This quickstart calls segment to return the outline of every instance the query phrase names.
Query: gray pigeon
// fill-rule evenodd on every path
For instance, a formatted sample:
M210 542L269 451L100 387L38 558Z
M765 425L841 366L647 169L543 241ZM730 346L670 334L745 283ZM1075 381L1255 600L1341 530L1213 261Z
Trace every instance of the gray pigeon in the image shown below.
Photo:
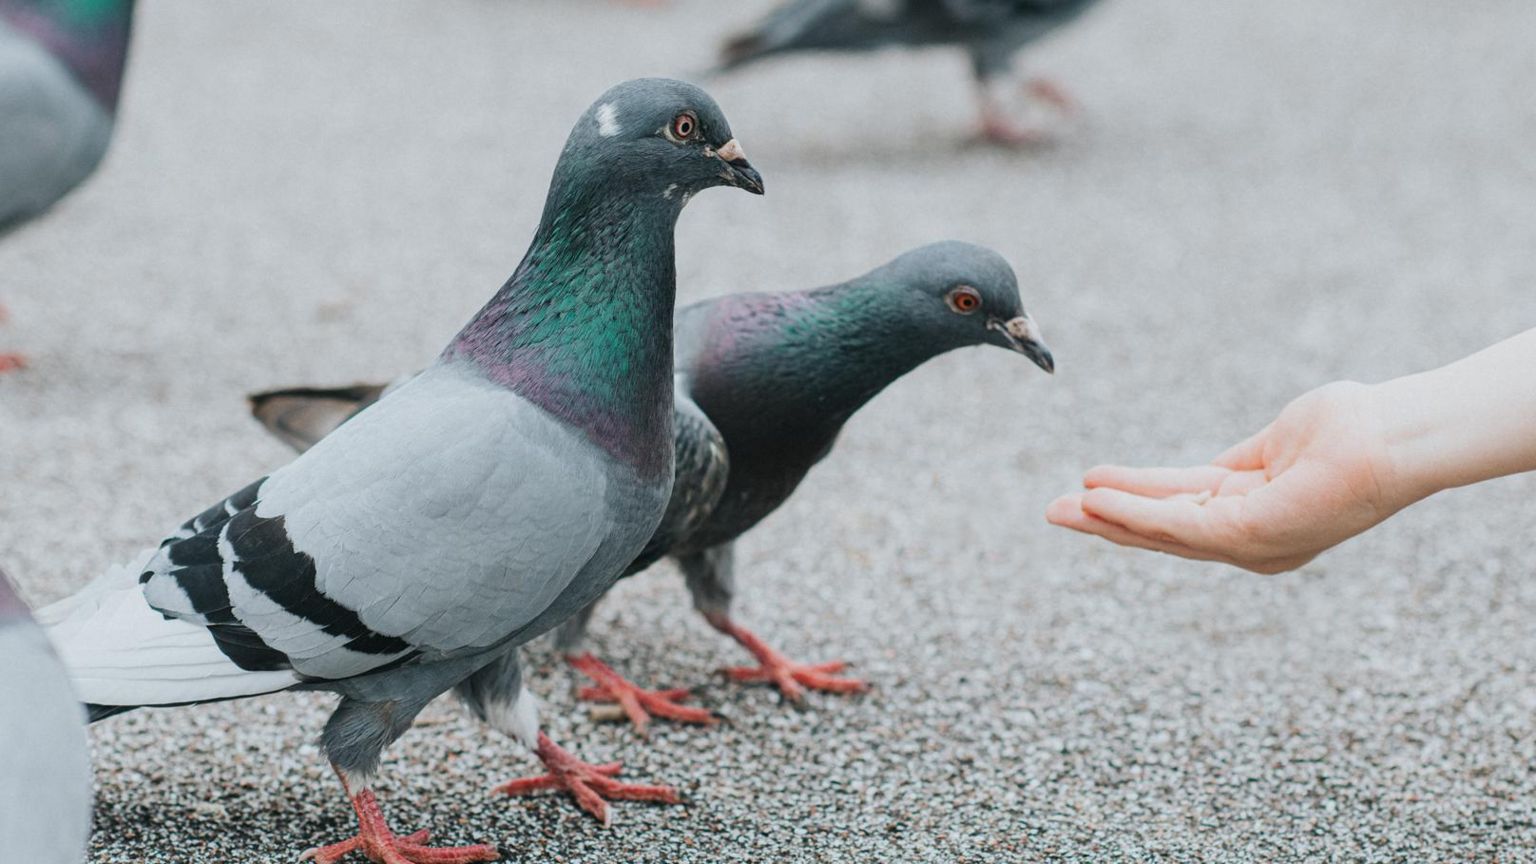
M83 712L48 641L4 575L0 574L0 680L0 836L6 859L41 864L75 864L83 858L90 824L91 780Z
M89 176L103 158L112 131L124 68L134 0L0 0L0 235L44 211ZM12 352L0 354L0 373L26 365L23 357Z
M733 541L784 502L814 464L827 455L846 420L883 388L928 359L958 347L994 344L1023 354L1049 372L1055 363L1034 322L1022 308L1014 272L996 252L973 245L950 241L918 248L867 274L838 285L795 293L731 295L685 307L676 313L676 479L662 524L626 573L637 573L667 555L683 569L695 606L715 629L732 637L753 654L759 666L727 670L735 680L771 682L789 699L800 699L804 687L837 692L861 691L863 682L835 677L843 663L802 664L792 661L732 619L728 611L734 592ZM388 389L382 385L329 389L300 388L254 395L251 403L258 420L297 448L316 442ZM589 606L560 627L558 642L575 666L598 683L582 692L588 698L618 702L636 727L644 731L651 715L687 722L711 722L710 713L677 703L687 690L648 691L634 686L593 656L576 654L593 607Z
M715 102L698 87L672 80L644 79L618 85L599 98L577 122L556 165L540 225L521 265L428 369L299 458L194 517L158 547L41 613L94 720L136 707L207 702L290 689L328 690L342 697L320 740L360 819L357 837L306 854L327 863L359 849L375 861L447 864L496 858L493 846L427 849L420 835L397 836L387 828L371 787L383 751L433 698L452 688L488 723L534 750L552 774L533 788L569 788L585 808L606 814L599 796L677 801L670 787L624 785L611 778L618 766L587 766L539 732L533 699L514 699L521 687L515 649L599 598L636 556L661 519L672 484L672 317L675 288L674 227L685 202L702 189L726 184L759 193L763 189Z
M997 88L1010 75L1013 55L1025 45L1072 21L1095 0L789 0L776 8L750 30L727 41L721 51L720 70L730 70L763 59L789 53L817 51L859 52L894 46L959 45L968 51L979 95L982 137L1009 146L1040 144L1047 136L1010 118ZM1068 114L1075 106L1063 89L1044 78L1026 81L1024 91Z

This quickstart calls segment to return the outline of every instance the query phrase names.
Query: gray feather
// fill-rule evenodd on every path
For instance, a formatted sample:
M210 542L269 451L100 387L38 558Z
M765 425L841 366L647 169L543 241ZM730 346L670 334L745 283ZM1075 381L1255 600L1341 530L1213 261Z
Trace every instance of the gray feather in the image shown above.
M315 561L315 589L355 613L370 630L408 642L430 659L487 650L504 641L552 604L580 574L609 565L600 552L616 539L649 532L652 519L633 526L609 525L606 509L591 506L609 495L610 478L605 454L515 394L485 382L453 363L431 368L268 478L254 508L259 518L282 518L294 548ZM243 584L238 573L224 573L236 617L272 648L288 655L295 670L312 677L334 679L363 674L396 658L351 651L343 635L326 634ZM158 611L186 618L201 619L164 558L152 564L146 594ZM369 465L393 466L387 471L368 470Z
M82 181L97 167L107 148L113 125L112 118L74 77L64 65L35 42L0 19L0 229L25 221L47 209Z
M890 45L958 45L969 50L978 77L985 78L1006 71L1014 51L1073 19L1095 0L791 0L776 7L755 26L727 41L721 50L721 69L729 69L779 54L807 51L867 51Z
M83 713L70 688L66 672L54 654L43 632L36 626L4 574L0 573L0 708L0 839L6 860L59 864L82 860L90 823L91 782Z

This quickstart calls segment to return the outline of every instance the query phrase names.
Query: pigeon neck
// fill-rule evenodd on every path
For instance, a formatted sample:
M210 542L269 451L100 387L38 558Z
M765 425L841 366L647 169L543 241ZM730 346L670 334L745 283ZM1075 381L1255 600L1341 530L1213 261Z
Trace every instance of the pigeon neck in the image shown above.
M444 358L468 360L495 383L515 391L566 423L583 430L592 441L649 477L670 472L672 315L675 294L674 229L679 209L674 204L648 204L621 197L594 202L585 207L549 208L530 249L514 275L448 347Z
M715 342L715 356L699 358L694 389L706 399L743 399L732 413L755 418L771 417L777 433L814 440L833 437L850 416L891 383L935 355L957 346L935 338L905 306L925 299L915 292L868 277L840 285L799 293L745 297L739 302L760 307L724 324L743 332ZM731 387L729 382L749 382L748 386ZM713 419L715 409L703 406Z
M42 45L65 65L78 81L87 88L105 112L114 114L118 104L128 45L135 0L0 0L0 18Z

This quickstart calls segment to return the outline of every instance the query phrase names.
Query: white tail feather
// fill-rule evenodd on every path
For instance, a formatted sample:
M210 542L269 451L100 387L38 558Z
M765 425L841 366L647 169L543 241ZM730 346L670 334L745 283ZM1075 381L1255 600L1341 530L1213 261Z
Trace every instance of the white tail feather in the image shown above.
M147 550L125 565L114 566L77 593L37 611L35 615L47 632L82 701L99 705L150 706L217 700L278 691L294 685L300 679L291 671L249 671L240 668L221 651L206 628L199 624L166 617L148 605L137 579L156 550Z

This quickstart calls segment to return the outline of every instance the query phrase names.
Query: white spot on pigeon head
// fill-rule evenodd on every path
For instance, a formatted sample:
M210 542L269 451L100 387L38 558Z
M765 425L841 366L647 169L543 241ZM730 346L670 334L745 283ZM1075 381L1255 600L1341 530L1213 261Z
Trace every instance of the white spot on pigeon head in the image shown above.
M619 135L622 129L617 120L616 106L611 102L605 102L598 107L596 113L599 134L603 137L613 137Z
M670 200L678 188L678 184L674 183L668 185L661 195L665 199Z

